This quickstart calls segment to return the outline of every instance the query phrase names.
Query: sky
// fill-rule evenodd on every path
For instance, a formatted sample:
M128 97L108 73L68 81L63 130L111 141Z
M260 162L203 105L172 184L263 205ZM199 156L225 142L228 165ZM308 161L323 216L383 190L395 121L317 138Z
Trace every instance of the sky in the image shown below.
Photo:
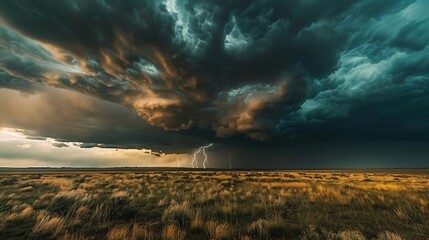
M208 155L207 167L239 168L368 168L429 167L429 22L429 2L425 0L317 0L275 1L130 0L55 0L39 1L21 0L17 1L0 1L0 167L46 166L51 167L171 166L190 167L195 151L209 144L214 144L195 155L199 168Z

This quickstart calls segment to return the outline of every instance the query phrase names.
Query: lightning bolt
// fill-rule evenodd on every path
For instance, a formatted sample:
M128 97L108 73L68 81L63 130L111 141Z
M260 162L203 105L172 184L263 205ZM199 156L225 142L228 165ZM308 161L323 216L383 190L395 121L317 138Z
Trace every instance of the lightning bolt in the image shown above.
M198 164L197 157L198 155L202 150L203 156L204 154L203 167L206 168L206 164L208 161L208 157L206 153L206 148L208 148L212 146L214 144L212 143L209 144L204 146L199 147L194 153L193 158L191 162L192 169L193 168L198 168Z
M176 156L177 166L178 167L180 167L180 162L178 156Z
M197 155L202 149L202 147L199 148L199 149L194 152L194 154L193 158L191 162L191 166L194 168L198 168Z
M208 161L208 157L205 151L205 149L210 147L214 144L212 143L209 144L205 146L201 147L202 149L203 154L205 158L204 157L203 165L204 169L206 168L206 164Z

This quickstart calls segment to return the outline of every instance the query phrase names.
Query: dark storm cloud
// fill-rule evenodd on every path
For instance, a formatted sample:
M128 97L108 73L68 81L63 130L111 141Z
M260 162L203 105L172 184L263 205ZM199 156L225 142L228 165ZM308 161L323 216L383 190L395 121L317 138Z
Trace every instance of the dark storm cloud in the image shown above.
M163 131L163 130L149 125L132 111L121 106L73 91L49 87L41 87L37 93L29 94L23 94L14 90L0 89L0 101L2 107L0 113L0 127L23 129L23 133L33 140L44 140L49 137L56 141L49 141L51 145L58 147L67 147L66 142L73 142L82 148L88 148L97 147L104 148L149 149L168 153L175 152L183 152L202 144L201 140Z
M364 139L427 140L428 127L426 123L429 119L424 109L428 109L427 98L429 87L429 62L426 56L429 54L429 36L420 26L428 27L428 17L424 12L429 6L426 1L414 1L408 2L402 1L389 11L383 13L376 18L370 20L363 14L354 18L345 19L338 27L342 32L355 24L359 24L361 30L351 33L348 46L341 52L337 70L325 77L313 82L312 93L301 106L299 110L283 119L279 129L287 129L295 134L317 138L324 136L352 139ZM354 11L364 13L366 9L357 7Z
M425 0L381 1L310 1L191 1L161 0L153 1L40 1L4 1L0 3L1 23L0 86L27 92L35 91L43 84L72 89L116 103L132 109L150 124L168 131L180 131L183 136L207 138L211 140L244 142L264 139L268 144L325 139L400 139L405 136L426 140L429 132L426 96L429 90L429 33L429 18L426 13L429 5ZM87 144L105 144L112 147L131 147L152 141L136 134L124 143L117 135L107 131L99 134L97 139L79 139ZM159 131L151 133L154 138L166 133ZM69 140L68 135L62 134L63 140ZM50 136L47 130L40 136Z
M68 147L70 146L66 144L61 142L55 142L50 144L52 145L52 146L60 148L67 147Z

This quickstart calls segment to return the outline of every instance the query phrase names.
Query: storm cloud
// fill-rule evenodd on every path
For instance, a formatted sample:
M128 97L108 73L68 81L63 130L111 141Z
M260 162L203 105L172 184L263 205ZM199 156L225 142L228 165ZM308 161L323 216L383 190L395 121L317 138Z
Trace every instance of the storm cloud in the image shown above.
M378 1L337 0L321 1L190 1L168 0L140 1L80 1L62 0L41 2L23 0L0 2L0 87L12 89L2 93L1 125L31 130L34 136L50 137L63 141L72 141L123 148L146 148L171 152L185 152L205 141L268 146L330 140L380 140L384 141L405 140L429 141L429 123L429 32L429 4L426 0ZM12 118L17 115L11 91L15 90L31 96L46 96L43 104L53 112L62 109L63 114L52 116L50 128L36 122L22 122ZM84 96L101 105L86 109L71 107L76 101L66 99L70 96ZM57 91L67 91L65 96L67 105L59 107L55 102ZM131 122L124 123L120 121L127 114L133 117Z

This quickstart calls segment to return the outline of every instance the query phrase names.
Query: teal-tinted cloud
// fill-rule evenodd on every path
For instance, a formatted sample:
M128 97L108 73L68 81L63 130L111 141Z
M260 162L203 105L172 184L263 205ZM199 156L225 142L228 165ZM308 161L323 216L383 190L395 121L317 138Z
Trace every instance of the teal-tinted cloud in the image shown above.
M381 1L263 1L187 1L171 0L137 1L28 1L4 1L0 3L1 25L0 85L5 87L33 93L39 86L48 85L70 89L116 103L134 111L152 126L211 141L251 142L255 140L264 140L271 144L302 140L355 138L369 140L374 138L388 140L405 137L428 140L429 127L422 123L427 120L425 99L428 94L429 66L428 2L423 0ZM387 125L388 129L378 130Z

